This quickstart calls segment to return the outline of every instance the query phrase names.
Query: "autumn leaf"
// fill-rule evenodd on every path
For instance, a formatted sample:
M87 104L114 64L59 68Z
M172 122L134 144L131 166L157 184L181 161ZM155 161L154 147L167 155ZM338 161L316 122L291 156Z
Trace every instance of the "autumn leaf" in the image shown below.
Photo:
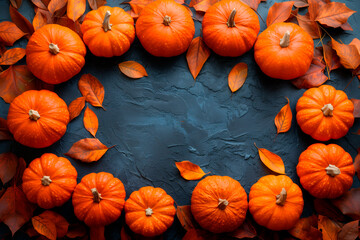
M95 10L104 5L107 3L106 0L88 0L89 5L91 9Z
M304 88L306 89L319 86L321 85L328 80L328 77L324 74L325 66L325 65L315 58L313 58L313 60L307 72L302 76L296 79L291 81L291 83L299 89Z
M3 140L13 140L12 134L10 132L7 125L7 120L3 118L0 117L0 141Z
M338 234L341 229L342 225L339 223L332 220L325 216L319 215L318 218L319 219L318 224L318 228L322 233L323 240L337 240L338 238Z
M315 20L326 26L336 28L346 23L349 17L356 12L346 7L345 3L335 2L330 2L320 8L317 16Z
M189 231L191 229L198 228L198 226L191 212L191 208L190 205L186 205L182 206L177 206L176 215L182 226L186 231Z
M354 111L353 113L355 118L360 118L360 99L356 99L352 98L354 99L349 99L353 102L354 106Z
M221 0L204 0L202 1L201 1L193 6L196 11L205 12L209 9L208 8L219 1Z
M356 47L359 53L360 53L360 40L356 38L355 38L348 44L351 45L352 45Z
M331 44L331 42L327 42L329 43L325 45L323 45L323 50L324 60L326 64L328 71L329 72L336 69L341 67L340 59L339 58L336 53L336 51L332 49Z
M207 174L197 165L188 161L184 161L180 162L175 162L176 167L177 167L180 172L180 175L186 180L198 180L202 178L202 177Z
M360 180L360 148L358 148L357 151L357 155L354 160L354 169L355 167L356 174L359 180Z
M341 221L343 222L347 220L345 215L342 214L341 211L334 206L329 199L314 199L314 208L318 215L321 215L329 217L329 218L337 221Z
M308 0L308 5L309 3L308 10L310 17L310 19L314 21L317 17L321 8L325 6L331 0Z
M0 154L0 178L2 183L4 184L11 180L14 176L15 175L18 164L18 158L15 154L11 152L6 152L8 153L4 153Z
M51 240L56 240L56 236L57 236L55 223L50 219L43 218L39 216L36 216L32 218L32 223L35 230L40 234L46 237Z
M94 138L86 138L78 141L79 142L74 143L70 149L65 155L84 162L90 162L97 161L106 153L109 148L102 144L98 139Z
M264 148L258 148L254 142L255 147L258 149L259 156L261 161L271 170L277 173L281 174L285 174L285 167L281 157L274 153Z
M308 0L294 0L294 6L297 8L301 8L308 7L309 5L307 1Z
M22 4L22 0L10 0L10 2L13 7L17 9L20 8L21 4Z
M359 235L359 220L355 220L357 221L352 221L345 224L342 228L338 235L338 239L341 240L356 240Z
M103 108L102 104L104 99L104 88L100 81L97 78L90 74L83 74L78 83L78 87L83 96L86 97L86 101L90 103L91 105L95 107L99 107Z
M186 55L187 62L190 72L195 80L202 68L205 63L209 57L211 52L210 51L210 50L206 45L203 40L202 37L195 37L191 42Z
M258 235L257 234L255 227L252 224L250 220L247 217L244 222L239 228L234 231L227 234L229 236L237 239L250 238L254 238Z
M93 227L95 226L91 227L90 228L90 239L99 240L105 240L105 236L104 234L105 228L106 227L102 226Z
M16 41L22 37L26 35L26 33L22 32L14 23L7 21L2 21L4 22L0 22L0 44L1 42L3 43L7 46L12 46L14 43Z
M37 30L41 28L42 27L47 24L47 20L45 15L41 12L43 11L38 10L35 15L33 19L33 26L35 30Z
M47 8L47 6L40 0L31 0L32 3L37 7L41 9L46 10Z
M301 218L292 229L288 230L289 233L293 236L299 239L306 240L322 240L322 233L317 228L317 222L318 220L316 215L312 215L312 216L305 218Z
M352 45L348 45L339 43L335 40L331 39L332 48L335 50L340 59L340 62L345 68L350 69L356 69L360 64L360 54L356 46Z
M251 8L256 11L257 11L258 5L260 4L261 0L241 0L242 2L246 4Z
M88 107L85 110L83 121L85 129L88 130L91 135L95 138L96 133L98 129L98 119L95 113Z
M34 29L32 24L21 14L19 13L17 9L10 5L9 10L11 19L20 30L25 33L29 35L26 36L29 37L34 33Z
M138 79L136 78L141 78L148 75L144 67L140 64L134 61L126 61L119 64L118 65L119 68L122 73L131 78Z
M74 22L83 15L86 9L86 0L68 0L67 7L67 14L68 18L74 21Z
M232 93L233 92L234 93L235 92L243 86L247 77L248 67L246 63L242 63L242 62L235 65L230 72L228 76L228 85Z
M284 107L282 107L280 111L276 116L274 120L275 125L277 129L277 134L286 132L291 128L292 116L289 99L286 96L286 98L288 102Z
M70 225L66 234L66 237L71 238L76 238L85 236L87 232L86 227L81 223L75 223Z
M55 224L56 230L56 238L61 238L65 236L68 230L69 224L65 218L59 214L55 212L48 210L40 214L38 217L49 220Z
M51 15L54 15L55 12L61 9L67 4L68 0L51 0L48 6L48 9Z
M313 39L317 39L321 37L321 30L317 23L315 21L311 20L310 19L309 13L304 14L306 15L302 15L298 14L297 19L300 27L306 31Z
M79 116L82 110L85 106L85 97L80 97L74 100L69 104L68 108L70 115L70 121Z
M13 48L8 50L1 56L0 61L0 65L12 65L19 61L20 60L25 56L25 49L21 48Z
M347 192L339 198L332 200L332 202L343 214L348 216L355 220L360 220L360 204L359 206L360 198L360 188L352 188Z
M294 5L294 1L289 1L285 2L277 3L275 2L273 6L270 7L266 21L267 26L271 26L270 25L275 23L282 22L286 21L289 17L291 13L293 5Z

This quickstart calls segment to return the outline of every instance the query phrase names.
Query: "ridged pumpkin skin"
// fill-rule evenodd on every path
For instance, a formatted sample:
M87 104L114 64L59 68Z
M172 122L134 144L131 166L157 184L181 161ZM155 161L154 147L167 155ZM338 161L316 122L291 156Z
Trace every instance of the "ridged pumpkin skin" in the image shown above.
M313 138L320 141L326 141L332 139L338 139L346 135L348 131L352 126L354 122L354 114L353 116L354 106L352 102L343 91L337 90L333 87L329 85L323 85L317 88L311 88L304 92L303 96L299 98L296 107L297 114L296 115L297 122L303 132L310 135Z
M149 186L140 188L138 191L134 191L126 202L125 205L125 215L126 223L130 228L134 232L142 235L146 237L151 237L159 235L163 233L172 225L176 211L173 198L169 195L161 188L156 188Z
M353 177L355 173L355 169L353 164L353 160L350 155L342 148L339 145L333 144L326 145L321 143L316 143L311 145L303 152L301 154L299 158L299 162L296 169L302 186L313 196L317 198L338 198L351 188L353 181Z
M313 40L310 35L297 25L293 23L282 23L276 23L271 25L260 34L259 35L254 46L254 54L255 60L262 71L267 75L273 78L285 80L290 80L304 75L310 67L313 58L314 50L314 45ZM289 40L285 36L284 42L280 43L286 32L289 32ZM290 45L286 46L288 42Z
M26 146L34 148L42 148L50 146L61 138L65 134L70 117L69 116L69 112L66 104L56 93L46 90L29 90L16 97L11 103L9 109L7 119L7 124L10 131L13 134L16 141Z
M68 159L54 155L56 154L48 153L44 153L41 157L33 160L25 170L22 179L23 180L22 187L27 199L31 202L35 203L42 208L47 209L63 205L67 201L69 200L77 184L77 172Z
M112 174L104 172L98 173L91 173L83 177L80 183L76 187L73 194L72 201L74 208L74 213L79 220L84 221L87 226L104 226L113 222L119 218L125 202L125 197L126 195L123 183L118 178L114 178Z
M158 57L170 57L179 55L185 52L188 48L192 40L195 33L195 28L194 23L188 9L180 4L175 2L174 0L158 0L149 4L142 10L138 19L136 22L136 34L145 50L151 54Z
M261 178L251 187L249 195L249 210L255 220L258 224L275 231L283 230L287 230L293 227L298 221L303 210L304 203L302 193L300 187L296 184L288 177L284 175L275 176L273 175L268 175ZM284 198L285 191L287 196Z
M250 50L253 46L255 42L260 29L260 26L258 18L255 12L245 4L238 0L222 0L211 6L206 12L202 22L203 34L203 38L207 46L213 50L217 55L234 57L239 56ZM234 22L230 21L229 20L231 13L235 10Z
M68 28L55 24L48 24L34 32L34 33L30 38L26 48L26 60L29 70L39 79L50 84L58 84L68 80L80 72L85 63L86 48L82 40L75 32Z
M214 233L230 232L235 230L242 224L245 219L248 206L247 195L240 183L232 178L227 176L208 176L199 182L193 191L191 199L191 211L195 219L200 225L203 228Z
M121 8L117 7L102 6L96 10L93 10L87 13L81 26L81 30L83 34L83 40L93 54L102 57L108 57L119 56L128 51L135 38L135 31L133 18Z

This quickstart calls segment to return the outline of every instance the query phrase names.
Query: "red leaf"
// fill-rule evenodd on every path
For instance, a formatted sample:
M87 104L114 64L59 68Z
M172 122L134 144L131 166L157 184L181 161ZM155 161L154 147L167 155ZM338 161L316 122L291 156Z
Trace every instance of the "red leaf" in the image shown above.
M0 154L0 178L3 184L4 184L11 180L14 176L15 175L18 164L18 158L14 153L8 152L6 153L4 153Z
M68 0L67 9L67 14L68 18L74 21L74 22L81 17L84 13L86 9L86 0Z
M51 0L48 6L48 9L51 15L54 15L55 12L61 9L67 4L68 0Z
M340 240L356 240L359 235L359 220L355 220L357 221L354 221L347 223L344 225L339 233L338 238Z
M197 224L191 212L191 208L190 205L185 205L183 206L177 206L177 209L176 214L183 228L187 231L188 231L191 229L197 228Z
M347 220L346 216L341 213L341 211L334 206L329 199L314 199L314 207L317 213L317 214L329 217L329 218L337 221L341 221L343 222Z
M85 105L85 97L80 97L74 100L69 104L68 108L70 115L70 121L79 116L81 112Z
M289 1L285 2L277 3L275 2L273 6L270 7L266 21L267 26L271 26L270 25L275 23L282 22L286 21L289 17L291 13L293 5L294 5L294 1Z
M304 88L306 89L319 86L326 82L328 78L324 73L325 67L325 65L321 63L318 59L314 58L308 71L302 76L296 79L291 81L292 84L298 88Z
M26 35L26 33L22 32L14 23L7 21L2 21L4 22L0 22L0 42L4 43L7 46L12 46L14 43L16 41L22 37Z
M300 27L304 29L313 39L316 39L321 37L321 30L316 22L312 20L310 20L309 13L304 14L306 15L301 15L299 14L297 19Z
M87 107L85 111L83 121L85 129L88 130L91 135L95 138L96 132L97 134L98 126L98 119L95 113L88 107Z
M85 226L81 223L74 223L76 224L71 224L68 229L68 232L66 234L67 237L72 238L82 237L86 235L87 231Z
M121 72L130 78L138 79L148 75L144 67L140 64L134 61L124 61L126 62L121 62L118 66Z
M346 7L345 3L335 2L330 2L320 8L316 18L315 20L326 26L337 28L346 23L349 17L356 12Z
M205 12L206 12L208 8L219 1L220 0L203 0L193 6L196 11Z
M78 87L83 96L86 97L86 101L90 103L92 106L97 107L101 107L103 108L102 104L104 99L104 88L100 81L95 77L90 74L83 74L78 83Z
M238 239L249 238L253 238L257 236L257 234L256 230L247 217L244 222L239 228L234 231L227 234L228 236L233 237Z
M257 11L258 5L260 4L261 0L241 0L242 2L246 4L251 8L256 11Z
M90 239L93 240L105 240L104 230L105 230L104 226L101 226L97 227L90 227Z
M308 0L293 0L295 1L294 4L295 7L298 8L308 7L309 5L307 1Z
M332 49L331 44L331 42L328 42L327 45L323 45L323 53L325 62L328 68L328 70L329 72L336 69L341 67L340 59L339 58L336 53L336 51Z
M353 188L339 198L332 200L332 202L343 214L348 216L355 220L360 220L360 203L359 205L360 199L360 188Z
M356 69L360 64L360 55L358 50L356 46L352 45L348 45L339 43L335 40L331 38L331 43L333 48L336 52L340 59L341 64L346 68L349 69Z
M3 140L13 140L12 134L10 132L7 126L7 120L0 117L0 141Z
M330 2L330 0L308 0L308 4L309 4L308 10L310 17L311 20L315 20L316 19L321 8L325 6L326 4Z
M0 61L0 65L12 65L19 61L20 60L25 56L25 49L21 48L13 48L8 50L1 56Z
M285 167L281 157L274 153L264 148L258 148L254 142L255 147L258 149L259 156L261 161L271 170L277 173L281 174L285 174Z
M210 50L206 45L203 40L202 37L197 37L192 40L192 41L187 51L186 57L188 66L192 75L194 79L195 80L202 68L205 63L209 57L211 52L210 51Z
M34 30L33 26L23 15L19 13L17 9L10 5L9 10L11 19L20 30L29 35L26 36L29 37L33 34Z
M188 161L184 161L180 162L175 162L176 167L177 167L180 172L180 175L186 180L198 180L202 178L202 177L207 174L197 165Z
M337 240L338 238L339 231L341 230L342 225L339 223L332 220L325 216L319 215L318 228L322 233L323 240Z
M353 101L354 107L354 117L356 118L360 118L360 99L351 99L352 103Z
M91 9L95 10L104 5L107 3L106 0L88 0L89 5Z
M68 230L69 224L65 218L59 214L55 212L47 210L40 214L38 217L49 220L55 224L56 230L56 238L61 238L65 236Z
M89 162L98 161L106 152L109 148L102 144L98 139L94 138L86 138L78 141L79 142L74 143L70 149L65 155L84 162Z
M275 125L277 129L277 134L286 132L291 128L292 116L289 99L286 96L286 98L288 102L284 107L282 107L278 114L276 116L274 120Z
M244 84L247 77L248 69L248 67L246 63L242 63L242 62L235 65L230 72L228 76L228 85L230 89L233 93L240 89L243 85Z
M35 230L40 234L46 237L51 240L56 240L56 236L57 236L55 223L52 220L40 217L41 216L36 216L32 218L32 223L34 227Z

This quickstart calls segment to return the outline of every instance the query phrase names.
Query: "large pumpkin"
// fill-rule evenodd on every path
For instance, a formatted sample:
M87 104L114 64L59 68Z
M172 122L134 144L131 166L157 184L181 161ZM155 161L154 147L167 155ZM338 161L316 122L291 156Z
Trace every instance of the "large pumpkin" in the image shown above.
M57 141L65 134L69 120L69 112L66 104L56 93L46 90L29 90L16 97L11 103L9 109L7 119L7 124L9 129L14 136L15 140L24 145L29 147L38 148L48 147Z
M254 44L260 29L260 26L258 18L255 12L245 4L238 0L222 0L210 7L206 12L202 22L203 34L203 38L207 46L209 46L216 54L223 56L230 56L232 57L239 56L250 50Z
M173 198L166 193L163 189L159 188L155 188L150 186L140 188L138 191L134 191L126 202L125 205L125 216L126 222L132 231L143 236L150 237L162 234L164 232L172 225L176 211Z
M336 198L342 195L349 190L352 185L355 172L353 161L349 153L345 152L345 150L336 144L331 144L327 145L320 143L311 144L304 152L302 152L299 158L299 162L296 169L302 186L313 196L317 198Z
M273 175L268 175L261 178L251 187L249 195L249 210L256 222L260 225L264 226L269 229L277 231L282 230L287 230L293 227L298 221L303 210L304 203L301 190L298 185L294 183L290 178L284 175L275 176Z
M68 159L54 155L56 154L49 153L45 153L39 158L34 159L24 171L22 179L23 180L22 187L27 199L31 202L35 203L42 208L47 209L63 205L67 201L69 200L77 184L77 172Z
M233 231L241 225L245 219L248 206L247 195L240 183L232 178L227 176L208 176L199 182L193 191L191 199L191 211L195 219L200 225L203 228L214 233L229 232Z
M281 23L272 24L259 35L254 47L254 52L255 60L263 72L270 77L279 79L288 80L299 77L305 74L309 68L313 59L314 49L314 45L313 40L310 35L297 25L293 23Z
M85 222L89 226L104 226L113 222L119 218L125 202L126 193L125 192L124 186L120 180L109 173L103 172L98 173L91 173L83 177L80 183L76 187L73 194L72 201L76 217L80 220Z
M86 48L80 37L75 32L68 28L55 24L48 24L34 32L34 33L30 38L26 48L26 60L29 70L37 77L43 81L52 84L58 84L68 80L79 72L85 63L84 57L86 53Z
M333 87L329 85L323 85L317 88L311 88L304 92L303 96L299 98L296 107L297 112L296 117L298 124L303 132L310 135L313 138L320 141L326 141L332 139L338 139L346 135L348 131L352 126L354 122L354 114L353 116L354 107L353 103L348 98L346 94L341 90L337 90Z
M134 40L135 34L134 22L131 16L121 8L117 7L102 6L96 10L93 10L87 13L81 26L81 30L83 34L83 40L93 54L97 56L104 57L120 56L129 50L130 46Z
M194 23L188 9L173 0L158 0L147 5L141 12L136 24L136 34L144 48L152 55L160 57L170 57L179 55L185 52L188 48L191 42L195 32Z

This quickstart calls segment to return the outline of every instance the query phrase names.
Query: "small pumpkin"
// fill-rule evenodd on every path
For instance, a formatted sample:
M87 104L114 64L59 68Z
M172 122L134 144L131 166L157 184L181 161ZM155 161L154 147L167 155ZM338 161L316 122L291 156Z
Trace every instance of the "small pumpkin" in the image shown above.
M345 92L336 89L329 85L323 85L317 88L311 88L304 92L303 96L299 98L296 107L296 116L297 122L303 132L310 135L313 138L320 141L326 141L332 139L338 139L346 135L348 131L352 126L354 122L354 114L353 116L354 106L351 100L349 100Z
M9 109L7 117L7 124L10 131L14 136L14 139L23 145L34 148L42 148L50 146L61 138L65 134L70 117L66 103L55 93L47 90L29 90L16 97L11 103Z
M81 26L81 30L83 34L83 40L93 54L102 57L108 57L119 56L128 51L135 38L135 31L133 18L121 8L117 7L102 6L96 10L93 10L87 13Z
M194 23L188 9L173 0L158 0L149 4L142 10L138 19L136 22L136 34L145 50L154 56L163 57L170 57L179 55L185 52L189 46L195 33L195 28Z
M176 211L173 198L169 195L161 188L155 188L150 186L146 186L139 189L138 191L134 191L126 202L125 205L125 217L126 223L130 228L134 232L142 235L146 237L151 237L159 235L163 233L172 225Z
M119 218L125 202L125 197L126 195L124 185L119 179L114 177L111 173L101 172L99 173L91 173L83 177L80 183L76 187L73 194L72 201L75 215L79 220L84 221L87 226L104 226L113 222Z
M54 155L56 154L49 153L45 153L39 158L34 159L24 171L22 179L23 180L22 187L27 198L30 202L35 203L42 208L47 209L60 206L69 200L77 184L77 172L68 159Z
M245 219L248 206L247 195L240 183L232 178L227 176L215 176L208 176L199 182L193 191L191 199L191 211L195 219L200 225L203 228L211 232L215 233L230 232L235 230L242 224Z
M351 156L341 147L339 145L333 144L326 145L321 143L316 143L311 145L303 152L301 154L299 158L299 162L296 169L302 186L313 196L317 198L338 198L351 188L353 181L353 177L355 173L355 170Z
M58 84L68 80L80 72L85 63L84 57L86 53L86 48L81 38L75 32L68 28L55 24L48 24L35 31L34 33L30 38L26 48L26 60L28 68L36 77L49 84Z
M262 72L271 77L284 80L290 80L304 75L310 67L313 58L314 50L314 45L313 40L309 34L296 24L292 23L286 23L283 22L277 23L271 25L260 34L259 35L254 46L254 54L255 60Z
M293 227L297 222L302 214L304 203L302 193L300 187L291 180L288 176L284 175L275 176L273 175L268 175L261 178L251 187L249 195L249 210L256 222L260 225L274 231L287 230Z
M202 23L203 33L203 38L207 46L219 55L234 57L239 56L250 50L253 46L255 42L260 29L260 26L258 18L255 12L248 6L242 2L237 0L222 0L211 6L205 13Z

